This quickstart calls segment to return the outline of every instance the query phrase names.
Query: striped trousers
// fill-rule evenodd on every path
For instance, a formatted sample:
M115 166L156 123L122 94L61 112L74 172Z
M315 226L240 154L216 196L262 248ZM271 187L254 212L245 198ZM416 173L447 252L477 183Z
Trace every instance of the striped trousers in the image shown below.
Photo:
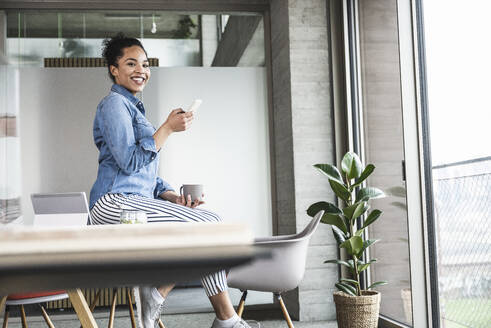
M94 205L90 211L90 222L92 225L111 224L119 224L120 220L120 214L122 210L137 210L146 212L148 223L163 222L220 222L221 218L217 214L203 209L187 207L163 200L149 198L137 195L130 195L114 194L108 193L100 198ZM201 280L203 286L208 297L215 295L227 290L226 272L224 270L202 277Z

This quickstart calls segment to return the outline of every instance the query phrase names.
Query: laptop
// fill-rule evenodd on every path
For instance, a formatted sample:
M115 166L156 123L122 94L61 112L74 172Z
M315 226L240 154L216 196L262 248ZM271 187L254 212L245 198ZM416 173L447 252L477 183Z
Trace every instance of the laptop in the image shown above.
M89 209L87 204L87 200L85 192L72 192L68 193L31 194L31 199L34 211L34 220L33 225L38 226L84 226L88 224L89 216Z

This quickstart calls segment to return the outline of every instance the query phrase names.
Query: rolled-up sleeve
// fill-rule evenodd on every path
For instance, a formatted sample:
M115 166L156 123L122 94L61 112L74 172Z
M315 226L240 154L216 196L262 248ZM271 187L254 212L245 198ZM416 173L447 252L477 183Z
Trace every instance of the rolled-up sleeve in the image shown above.
M147 137L137 141L135 139L132 122L132 118L123 100L119 97L111 97L100 107L100 128L106 142L117 164L125 174L129 175L136 172L143 167L147 165L157 157L158 152L153 137Z
M168 183L159 177L157 177L156 180L156 186L154 190L154 198L158 198L161 194L167 191L174 191L174 190L169 183Z

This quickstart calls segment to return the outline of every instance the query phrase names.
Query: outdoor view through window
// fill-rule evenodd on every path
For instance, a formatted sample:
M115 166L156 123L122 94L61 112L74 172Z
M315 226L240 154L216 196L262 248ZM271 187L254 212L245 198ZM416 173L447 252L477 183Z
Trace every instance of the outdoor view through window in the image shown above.
M490 2L474 0L463 2L453 0L444 2L434 1L423 1L427 72L433 183L434 212L436 225L438 280L441 327L450 328L468 327L479 328L490 327L491 323L491 222L491 150L489 146L491 114L488 96L489 86L491 47L489 40L491 24L487 16L491 8Z

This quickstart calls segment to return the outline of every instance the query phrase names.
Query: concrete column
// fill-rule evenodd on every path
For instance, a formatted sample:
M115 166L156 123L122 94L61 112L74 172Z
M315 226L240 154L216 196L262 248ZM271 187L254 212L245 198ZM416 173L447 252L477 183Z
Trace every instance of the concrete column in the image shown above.
M277 230L279 234L295 233L303 229L310 219L306 214L306 210L310 204L322 200L333 202L334 197L330 190L328 182L311 165L318 163L335 163L335 158L332 103L326 0L297 1L271 0L271 49L273 84L273 99L277 196L278 208L277 219ZM335 289L334 284L338 278L338 270L336 266L323 264L323 260L337 258L337 245L328 226L321 224L311 241L304 279L298 289L286 295L285 302L292 316L302 321L335 320L335 310L331 294Z
M202 49L203 67L207 67L211 66L214 57L217 50L218 45L217 32L217 15L202 15L201 19L202 39Z

